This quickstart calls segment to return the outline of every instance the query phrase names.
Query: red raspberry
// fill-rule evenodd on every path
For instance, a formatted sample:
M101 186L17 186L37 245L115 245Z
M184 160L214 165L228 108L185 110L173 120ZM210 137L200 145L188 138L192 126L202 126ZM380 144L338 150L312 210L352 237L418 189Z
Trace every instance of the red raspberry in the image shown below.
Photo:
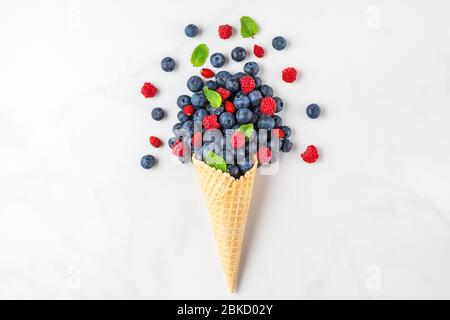
M277 137L278 138L284 138L285 134L284 134L283 130L279 129L281 128L276 128L274 129L273 130L273 136Z
M253 50L254 53L256 57L260 58L264 57L265 53L265 52L264 48L261 47L255 44Z
M225 101L225 105L224 105L226 112L233 113L236 111L235 107L233 103L229 101Z
M204 127L206 130L211 129L218 129L220 128L220 124L217 121L217 115L208 115L204 117L202 122Z
M141 91L142 95L146 98L151 98L155 96L158 90L157 89L152 83L147 82L142 86Z
M272 153L270 149L266 147L260 147L257 154L258 158L258 161L262 164L268 164L270 161L272 157Z
M187 115L190 116L194 114L195 110L192 105L188 105L183 108L183 112Z
M232 26L228 25L220 25L218 29L219 37L222 39L227 39L231 37L233 33L233 29Z
M319 157L318 151L316 147L313 145L311 145L306 148L306 149L301 155L302 158L305 162L310 163L314 163Z
M215 76L215 73L210 69L206 68L202 68L200 73L201 73L202 76L206 78L210 78Z
M289 67L290 68L285 68L282 72L282 78L285 82L289 83L293 83L297 78L297 72L295 68Z
M150 136L149 141L150 143L153 147L158 148L161 146L161 140L158 138L154 136Z
M231 144L234 149L236 149L240 148L245 145L245 136L243 132L239 130L238 130L234 132L231 137Z
M202 142L202 132L200 131L197 132L196 131L192 137L192 143L193 147L197 148L201 146Z
M172 152L173 154L178 157L182 157L184 156L186 151L186 147L184 143L180 141L178 141L173 145Z
M246 94L248 94L254 90L256 86L255 80L250 76L245 76L241 78L240 79L241 90Z
M273 115L276 109L276 103L274 99L272 97L268 96L263 98L260 103L260 112L265 115L269 116Z
M228 98L231 94L232 93L228 90L224 88L221 88L221 87L216 90L216 92L222 97L222 101L223 100L229 99Z

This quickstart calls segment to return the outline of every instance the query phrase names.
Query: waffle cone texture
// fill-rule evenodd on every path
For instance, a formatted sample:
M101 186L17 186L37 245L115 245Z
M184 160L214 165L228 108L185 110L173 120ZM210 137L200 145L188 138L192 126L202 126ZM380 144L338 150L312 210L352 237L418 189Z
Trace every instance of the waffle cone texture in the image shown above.
M250 170L243 176L238 179L233 178L229 174L213 168L204 163L193 158L193 161L199 182L205 199L211 222L216 243L226 280L228 288L230 292L235 292L237 285L239 265L243 240L247 218L249 211L256 171L257 166L256 162Z

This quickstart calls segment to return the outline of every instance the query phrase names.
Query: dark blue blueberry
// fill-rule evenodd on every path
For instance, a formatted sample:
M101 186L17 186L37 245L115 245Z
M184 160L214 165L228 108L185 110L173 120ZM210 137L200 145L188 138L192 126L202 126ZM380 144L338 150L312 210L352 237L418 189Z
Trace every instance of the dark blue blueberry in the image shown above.
M175 61L173 58L169 57L165 57L161 62L161 67L163 71L170 72L174 70L176 65Z
M208 112L209 110L210 114L214 114L218 116L220 116L225 110L224 106L221 106L217 108L209 107L208 108Z
M190 104L191 104L191 100L189 96L187 95L182 95L178 97L177 102L177 106L182 109L186 106Z
M203 87L203 81L200 77L196 76L191 76L188 80L187 82L187 86L190 91L195 92L199 92Z
M223 129L230 129L235 125L236 121L235 117L232 113L226 112L225 112L221 114L219 118L219 122Z
M190 24L186 26L184 32L185 30L185 35L191 38L192 38L198 35L199 31L199 29L196 25L192 24Z
M241 175L243 175L253 167L253 164L251 163L246 159L245 163L239 164L237 165L239 166Z
M271 98L273 95L273 90L270 86L266 85L262 85L260 88L260 90L264 97L270 96Z
M244 71L245 73L250 75L255 76L259 73L259 66L256 62L252 61L248 62L244 65Z
M174 144L175 144L175 142L179 141L179 138L177 137L172 137L168 140L168 144L170 148L171 149L172 149Z
M208 89L216 91L218 87L218 85L215 81L211 80L209 80L205 82L205 85Z
M275 124L275 128L279 128L282 124L282 120L280 116L276 115L271 116L273 117Z
M238 166L234 165L228 165L227 168L227 173L231 174L229 175L237 179L238 177L239 179L240 171L240 170Z
M144 169L148 169L152 168L155 164L156 162L156 158L154 156L150 155L146 155L144 156L143 156L140 163L141 163L141 165Z
M238 79L238 80L244 76L245 76L245 73L241 72L239 72L235 74L234 73L233 78Z
M181 123L177 123L173 126L172 131L176 137L180 137L182 134L182 128L183 124Z
M194 121L198 122L203 120L203 118L209 113L204 109L200 109L196 111L193 117Z
M284 137L287 138L291 135L291 129L287 126L280 126L280 128L284 133Z
M260 91L259 90L255 90L251 92L250 92L248 96L252 105L255 106L259 106L260 102L261 101L263 97Z
M253 113L247 108L242 108L236 111L236 119L239 124L246 124L251 122L252 121Z
M278 36L279 37L275 37L272 41L272 44L273 48L279 51L282 50L286 47L287 43L284 37Z
M219 86L224 87L226 86L226 80L233 76L227 71L221 71L216 74L216 81Z
M255 89L260 89L260 88L262 85L262 81L260 77L254 77L256 87L255 85Z
M210 60L211 65L216 68L220 68L223 67L226 61L226 60L225 56L221 53L215 53L211 55Z
M280 150L283 152L290 152L293 146L293 143L288 139L286 138L282 140L281 146Z
M237 62L243 61L246 57L246 51L244 48L240 47L236 47L236 48L232 50L231 55L232 59Z
M259 112L259 108L258 110L255 109L253 113L252 119L252 123L255 124L257 124L258 121L260 116Z
M236 92L240 90L240 84L239 80L234 78L235 77L231 77L226 80L226 88L231 91L234 92Z
M250 106L250 101L249 97L242 92L238 92L236 96L233 101L233 103L236 109L247 108Z
M282 99L278 97L274 97L273 99L275 100L276 104L276 108L275 112L277 113L281 111L282 111L283 107L284 104Z
M199 92L192 95L191 100L192 106L197 109L205 106L207 101L205 96L204 95L204 94Z
M308 117L312 119L315 119L319 117L321 112L319 105L315 104L311 104L307 107L306 112Z
M183 123L184 122L186 122L190 117L184 113L185 112L181 110L181 111L178 112L177 117L178 120Z
M263 129L270 130L274 128L275 124L275 122L273 118L269 116L261 115L257 123L258 130L259 129Z
M189 134L190 138L194 133L194 124L193 120L189 120L185 122L184 121L183 128L183 129L187 130Z
M157 107L152 110L151 115L154 120L159 121L163 119L165 115L165 113L163 109L159 107Z

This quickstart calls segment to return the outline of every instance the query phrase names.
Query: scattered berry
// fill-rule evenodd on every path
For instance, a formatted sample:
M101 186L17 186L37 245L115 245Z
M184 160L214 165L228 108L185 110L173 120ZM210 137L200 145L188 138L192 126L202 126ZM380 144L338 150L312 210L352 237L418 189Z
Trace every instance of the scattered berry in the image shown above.
M200 73L201 73L202 76L206 78L210 78L215 76L215 73L211 70L207 68L202 68Z
M311 104L307 107L306 112L306 113L309 118L314 119L318 118L320 116L321 110L320 106L316 104Z
M240 47L236 47L236 48L232 50L231 56L234 61L238 62L243 61L246 57L246 51L244 48Z
M286 47L287 43L284 37L278 36L279 37L275 37L272 41L272 44L273 48L279 51L282 50Z
M273 115L276 109L276 104L275 100L271 97L265 97L261 100L260 105L260 112L265 115L269 116Z
M274 119L272 117L263 115L258 119L257 124L258 129L262 129L269 130L273 129L275 125Z
M198 92L198 93L193 94L191 98L191 103L194 108L201 108L205 106L207 101L207 99L206 98L202 92Z
M237 79L233 77L229 78L228 78L226 82L226 88L230 90L231 92L235 92L239 91L240 87L240 84L239 79Z
M158 148L161 146L161 140L158 138L154 136L150 136L149 141L150 143L153 147Z
M227 173L231 175L233 177L237 179L238 178L239 178L240 171L238 166L234 165L228 165L227 168Z
M170 72L174 70L176 65L175 61L173 58L169 57L165 57L161 62L161 66L162 70L166 72Z
M233 103L236 109L247 108L250 106L250 98L242 92L239 92L235 97L233 101Z
M293 146L293 144L289 139L285 138L287 139L283 139L281 146L281 151L286 153L291 151L291 150Z
M236 111L236 110L232 102L228 101L225 101L224 105L225 107L226 112L233 113Z
M154 120L159 121L163 119L165 115L165 113L163 109L159 107L157 107L152 110L151 115Z
M245 136L243 132L239 130L237 130L232 134L231 139L231 144L234 149L237 149L243 147L245 144Z
M281 128L276 128L271 132L273 132L273 136L280 139L283 138L284 138L285 134L284 134L283 130L279 129Z
M184 107L183 111L185 115L190 116L194 114L195 112L195 110L193 106L192 105L188 105Z
M282 99L278 97L274 97L273 99L275 100L276 104L276 108L275 112L277 113L281 111L282 111L284 104L284 103Z
M284 133L285 138L286 138L290 137L291 133L291 129L287 126L281 126L280 128Z
M216 77L216 81L219 86L224 87L226 86L226 80L233 76L227 71L221 71L217 73Z
M187 86L190 91L195 92L199 92L203 87L203 81L200 77L196 76L192 76L188 79L187 84Z
M260 90L263 95L263 96L267 97L268 96L272 97L273 95L273 90L270 86L266 85L262 85L260 88Z
M186 26L184 32L185 30L185 35L191 38L192 38L198 35L199 31L199 29L196 25L192 24L190 24Z
M222 100L226 100L230 97L231 93L230 91L224 88L219 88L215 91L222 97Z
M306 148L306 149L301 155L302 158L305 162L310 163L314 163L319 157L318 151L316 147L313 145L311 145Z
M206 130L213 129L219 129L220 127L220 125L217 120L217 115L213 114L214 115L208 115L204 117L202 121L203 125Z
M272 153L270 149L266 147L260 147L257 153L258 159L259 162L264 165L269 163L272 157Z
M261 47L255 44L253 50L255 56L259 58L260 58L264 57L265 53L265 52L264 48Z
M174 143L172 150L172 152L175 156L180 157L184 157L186 151L186 147L184 143L182 141L178 141Z
M236 111L236 119L239 125L240 124L246 124L251 122L253 117L253 113L247 108L242 108Z
M252 106L256 107L259 106L260 102L261 101L263 97L260 91L259 90L255 90L251 92L250 92L248 96L252 105Z
M219 122L222 128L225 129L232 129L236 122L235 116L232 113L228 112L224 112L220 115L219 120Z
M216 68L221 68L225 64L226 60L225 56L221 53L215 53L211 55L210 60L211 65Z
M297 78L297 72L295 68L289 67L290 68L285 68L282 72L282 78L285 82L289 83L293 83Z
M252 76L256 76L259 72L259 66L256 62L252 61L248 62L244 65L244 72L247 74Z
M242 92L243 92L246 94L248 94L254 90L256 86L255 80L250 76L245 76L241 78L240 79L240 84Z
M150 155L146 155L142 157L141 161L141 165L144 169L148 169L152 168L155 164L156 162L156 158L154 156Z
M177 98L177 106L181 109L182 109L186 106L190 104L191 104L191 98L189 96L185 95L182 95Z
M228 25L220 25L218 29L219 37L222 39L227 39L231 37L233 33L233 29L232 26Z
M142 86L141 91L142 95L146 98L151 98L155 96L157 92L157 88L151 83L147 82Z

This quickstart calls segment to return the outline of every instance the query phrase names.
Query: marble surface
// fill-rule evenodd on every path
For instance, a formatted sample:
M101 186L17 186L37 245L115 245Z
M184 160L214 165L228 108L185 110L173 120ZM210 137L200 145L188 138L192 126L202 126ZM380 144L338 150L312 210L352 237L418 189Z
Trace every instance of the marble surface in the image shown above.
M0 4L1 55L0 64L0 298L90 299L241 298L349 299L450 298L450 42L450 1L421 1L226 1L217 6L209 1L5 1ZM187 62L192 48L203 41L213 50L229 53L237 43L251 48L254 41L237 38L222 42L216 35L216 25L227 23L237 26L240 15L252 15L262 27L256 41L270 50L262 61L262 76L286 102L285 121L293 128L294 152L282 157L280 169L275 175L258 177L246 236L239 293L228 295L193 167L174 164L167 148L151 150L146 139L150 134L168 137L176 116L175 98L185 91L184 82L194 69ZM299 160L299 154L309 143L319 146L322 157L318 164L308 165ZM279 75L281 68L292 64L303 72L295 85L283 85ZM158 84L161 94L151 101L143 99L138 90L145 80ZM161 72L158 61L168 54L179 60L179 67L173 75ZM156 169L147 172L138 166L141 155L152 152L161 160ZM305 106L314 101L324 108L324 116L315 121L305 118ZM281 34L289 40L289 47L282 54L269 49L272 37ZM169 117L158 124L150 119L150 109L156 104L168 109ZM203 31L198 40L183 37L184 24L197 23ZM233 62L228 68L235 70L242 66Z

